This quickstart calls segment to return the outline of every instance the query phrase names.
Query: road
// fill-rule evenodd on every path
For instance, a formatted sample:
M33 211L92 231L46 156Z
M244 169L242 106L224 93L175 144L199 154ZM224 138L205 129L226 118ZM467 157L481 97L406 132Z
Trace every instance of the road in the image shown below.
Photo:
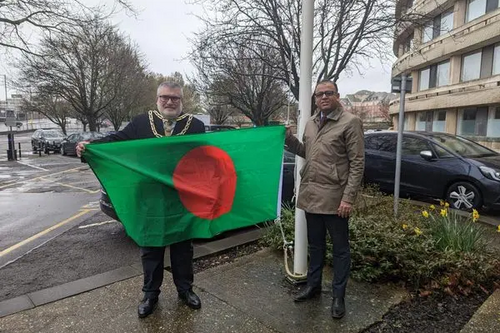
M128 265L140 263L137 246L126 235L121 224L101 213L98 206L100 186L89 167L77 158L55 154L39 156L28 150L19 161L6 162L6 154L0 154L0 280L10 282L0 284L0 301L53 286L101 273ZM28 146L31 134L16 135L16 140ZM7 135L0 135L0 149L4 152L7 148Z

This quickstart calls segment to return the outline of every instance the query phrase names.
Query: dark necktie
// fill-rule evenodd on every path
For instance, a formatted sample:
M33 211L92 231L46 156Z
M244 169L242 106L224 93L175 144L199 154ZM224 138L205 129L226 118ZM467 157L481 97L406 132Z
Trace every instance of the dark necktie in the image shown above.
M320 116L320 124L319 128L321 129L325 124L327 120L327 117L322 114Z

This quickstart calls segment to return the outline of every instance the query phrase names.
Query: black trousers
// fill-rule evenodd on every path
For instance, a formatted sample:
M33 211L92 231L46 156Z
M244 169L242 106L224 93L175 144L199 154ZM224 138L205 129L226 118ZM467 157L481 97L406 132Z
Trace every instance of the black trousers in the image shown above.
M322 274L326 250L326 232L328 231L332 239L333 247L333 268L334 276L332 284L333 297L344 297L349 276L351 263L349 241L348 218L343 218L337 215L314 214L306 212L308 245L309 251L309 265L307 277L307 285L313 287L320 287L322 282Z
M163 280L164 272L164 263L165 247L140 247L144 276L144 282L142 290L146 298L154 298L158 297ZM193 248L191 240L189 240L170 245L170 256L173 280L177 290L180 293L190 290L192 288L193 278Z

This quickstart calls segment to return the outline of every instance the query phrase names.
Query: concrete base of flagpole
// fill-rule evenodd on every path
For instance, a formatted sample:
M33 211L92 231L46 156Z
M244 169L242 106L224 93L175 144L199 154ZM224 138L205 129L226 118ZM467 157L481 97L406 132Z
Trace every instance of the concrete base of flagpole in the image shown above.
M297 286L305 284L307 282L307 278L306 277L302 279L295 279L289 276L286 276L285 279L285 281L294 286Z

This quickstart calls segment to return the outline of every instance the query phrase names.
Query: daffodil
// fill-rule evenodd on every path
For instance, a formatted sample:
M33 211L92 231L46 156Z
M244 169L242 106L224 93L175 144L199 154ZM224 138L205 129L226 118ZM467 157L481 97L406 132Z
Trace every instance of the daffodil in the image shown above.
M422 215L426 218L430 217L429 216L429 214L425 209L423 212L422 210Z
M446 217L447 215L447 209L441 209L440 214L442 217Z
M434 205L430 205L430 210L435 210L435 206Z
M408 227L408 225L407 224L403 224L402 227L405 231ZM500 227L500 226L499 225L499 227Z
M450 207L450 204L447 202L446 201L444 205L446 208Z
M472 218L473 218L473 222L477 222L478 221L480 216L477 210L475 209L473 209Z
M498 225L497 230L497 232L500 232L500 225Z
M413 229L415 230L414 231L417 236L422 234L422 231L417 227Z
M440 201L440 206L445 206L445 201L441 200Z

